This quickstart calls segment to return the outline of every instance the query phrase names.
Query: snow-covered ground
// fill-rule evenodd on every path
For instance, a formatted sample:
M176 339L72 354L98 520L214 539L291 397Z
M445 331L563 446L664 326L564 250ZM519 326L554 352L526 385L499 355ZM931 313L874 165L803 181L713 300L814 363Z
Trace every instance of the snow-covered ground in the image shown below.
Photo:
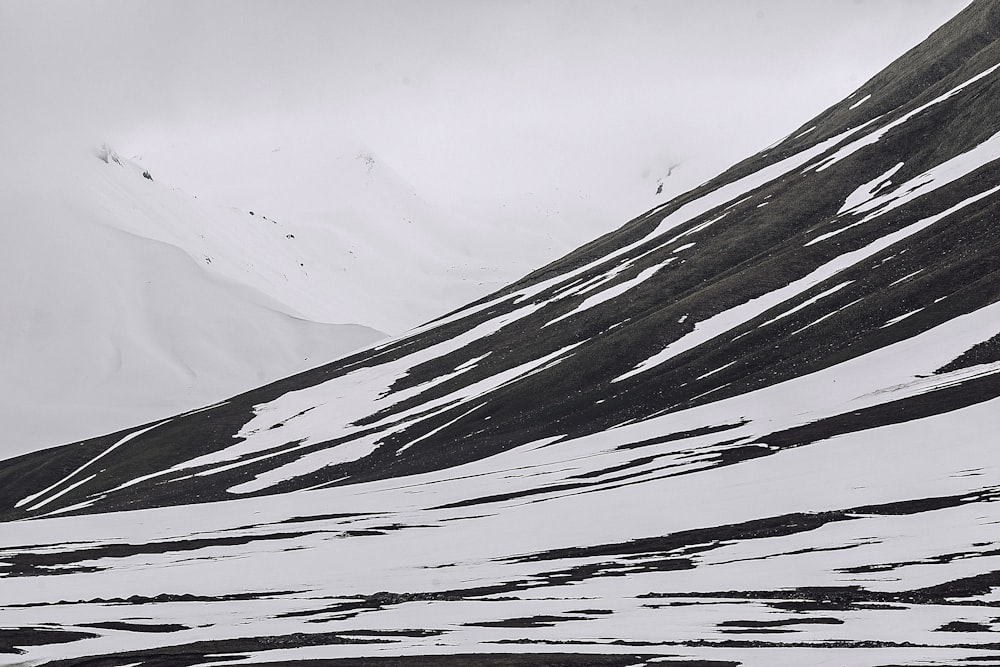
M136 162L102 147L102 159L57 151L27 158L31 168L3 170L8 181L0 202L6 215L3 274L7 284L22 286L2 295L0 417L8 430L0 451L5 456L101 434L197 407L330 360L379 338L379 332L400 333L497 289L586 239L587 229L561 233L555 228L465 219L426 202L388 165L358 144L298 136L247 141L236 131L193 146L170 144Z
M682 200L665 204L532 278L418 327L419 312L481 295L507 267L462 263L472 238L462 223L423 201L376 154L338 144L320 161L314 146L289 143L269 149L269 174L255 181L249 165L236 191L211 165L172 163L177 184L111 154L60 170L56 198L48 178L29 178L0 204L18 220L2 277L41 276L0 303L19 316L0 330L2 344L30 352L38 364L13 357L9 406L54 409L39 398L59 372L67 395L81 403L120 386L136 399L156 393L143 377L198 385L203 367L216 379L288 364L310 366L320 341L374 338L375 331L338 323L379 317L379 299L407 301L410 289L426 297L380 322L396 334L350 359L192 411L12 462L0 474L0 665L98 662L110 665L231 665L319 659L507 653L620 654L636 667L689 662L747 666L992 664L999 630L1000 371L995 219L1000 141L990 99L1000 76L996 44L918 94L861 121L817 121L815 144L799 133ZM882 88L840 103L855 118L886 102ZM499 255L510 254L525 237L486 227L483 233ZM304 160L316 166L292 190L273 186ZM363 298L336 290L363 275ZM344 250L359 255L360 269L336 264ZM377 255L397 262L392 273L369 266ZM924 83L924 69L894 71ZM982 15L997 17L997 5L978 3ZM993 20L970 25L990 36ZM219 191L186 191L201 182Z
M569 238L555 245L556 231L540 224L506 228L487 219L459 217L443 207L425 201L403 176L361 143L334 135L306 135L237 125L193 142L175 138L144 143L135 157L157 177L183 193L222 207L236 207L259 218L264 216L295 237L294 247L305 269L276 282L272 276L260 276L260 284L315 318L362 323L395 335L494 291L589 238Z
M77 468L17 502L40 518L7 524L0 538L0 625L27 638L9 665L178 646L214 665L346 657L518 652L637 653L684 659L732 660L742 665L949 665L988 658L995 653L998 549L995 506L1000 480L994 444L1000 436L997 398L933 405L996 380L1000 362L979 363L943 373L942 366L995 335L1000 303L992 302L816 371L731 397L585 434L534 439L480 460L421 474L200 505L60 517L126 490L207 478L291 453L303 455L229 488L234 495L259 492L369 454L393 435L453 409L459 417L397 446L395 456L489 403L502 390L565 362L591 341L577 342L436 395L436 389L490 362L475 346L574 295L582 304L560 319L614 304L700 247L702 231L727 224L753 192L852 139L854 129L693 200L655 223L647 235L580 266L470 307L372 348L369 357L323 381L257 404L230 446L127 481L70 507L57 507L61 497L106 474L101 461L174 420L129 432ZM746 324L768 332L787 318L839 312L828 303L854 284L840 275L860 263L898 250L922 231L951 223L998 191L995 185L895 228L889 225L856 249L840 249L787 285L713 315L627 375L642 377L671 360L679 346L692 351ZM916 178L906 195L913 202L999 158L995 141L988 139ZM835 202L834 225L852 216L887 217L905 205L881 194L886 173ZM461 351L454 366L423 383L396 388L420 366ZM423 338L467 318L478 323L426 345ZM891 282L900 286L923 268ZM125 665L144 656L122 655Z
M409 8L390 13L319 6L289 15L260 6L235 25L224 7L155 12L123 7L88 8L54 23L42 5L3 6L4 21L19 28L0 44L10 100L0 138L4 152L2 276L14 289L0 297L5 316L0 323L0 418L8 429L0 454L7 455L94 435L191 408L329 359L372 338L357 329L341 329L330 339L327 324L353 324L395 334L482 296L624 222L626 218L685 190L771 137L774 126L808 112L855 77L797 75L810 94L782 104L782 119L766 101L758 133L719 126L718 99L769 97L713 46L720 33L705 20L680 29L666 5L643 7L629 30L608 19L614 7L547 8L524 22L521 8L483 7L469 14ZM71 169L24 157L38 147L97 140L105 130L152 172L153 184L89 164ZM951 0L944 7L900 13L868 48L891 52L926 32L920 14L945 16L961 3ZM747 47L790 18L768 12L734 35ZM565 14L609 30L608 41L561 29ZM456 60L449 25L466 25L478 47ZM441 40L410 30L412 15L440 15ZM681 42L705 71L670 66ZM337 132L399 149L389 160ZM552 49L552 25L569 51ZM409 185L411 180L436 191L429 198ZM678 82L692 82L694 93L678 93ZM784 90L788 83L771 81L768 90ZM91 39L109 30L114 40Z
M9 287L0 293L0 422L5 426L0 452L5 458L31 450L105 433L208 404L264 383L326 362L382 337L379 331L337 316L338 307L322 297L331 287L309 274L319 250L310 238L291 238L293 231L263 218L206 204L143 177L141 167L121 160L69 155L65 164L40 166L30 160L22 172L5 168L6 182L0 194L0 209L4 217L0 280Z
M933 587L997 568L995 518L988 510L1000 483L1000 470L985 453L998 436L997 400L922 419L842 434L730 466L717 466L717 455L792 426L883 404L1000 371L995 363L913 381L989 332L998 312L995 305L849 363L755 392L585 437L533 442L480 462L407 478L206 505L49 519L7 524L0 538L0 562L35 576L0 577L0 627L84 631L98 637L70 643L23 647L17 663L246 637L320 633L378 643L321 642L320 646L237 652L225 665L289 659L507 651L637 652L708 659L738 659L742 665L887 664L922 659L936 665L989 655L997 601L987 582L980 592L934 592ZM665 433L683 433L708 426L717 432L631 447ZM983 628L960 636L940 629L958 621ZM757 641L753 650L726 641Z

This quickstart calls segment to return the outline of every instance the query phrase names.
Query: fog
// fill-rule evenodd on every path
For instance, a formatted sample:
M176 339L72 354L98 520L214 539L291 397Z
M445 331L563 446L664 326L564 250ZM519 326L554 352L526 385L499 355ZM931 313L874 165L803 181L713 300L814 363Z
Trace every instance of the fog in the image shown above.
M402 0L320 2L314 0L0 1L0 80L4 81L2 147L8 155L40 155L55 149L83 150L107 140L129 155L157 154L168 177L171 161L215 162L216 174L228 159L245 159L247 147L259 144L260 151L291 137L343 137L365 145L400 172L424 197L459 211L479 211L509 204L518 214L533 210L616 218L639 212L671 167L677 167L665 181L667 193L690 187L792 130L848 93L969 3L966 0ZM217 140L199 154L206 138L228 135L245 153L238 158L229 157Z

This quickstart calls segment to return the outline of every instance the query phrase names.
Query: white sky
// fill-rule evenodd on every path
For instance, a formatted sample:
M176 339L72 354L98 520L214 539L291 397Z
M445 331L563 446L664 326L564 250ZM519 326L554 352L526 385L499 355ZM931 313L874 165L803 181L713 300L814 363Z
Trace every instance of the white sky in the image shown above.
M586 218L587 225L615 227L647 207L658 180L675 162L682 165L667 183L667 192L694 185L785 134L846 94L968 4L968 0L416 0L317 1L313 0L90 0L86 1L0 0L1 141L39 150L41 145L95 145L107 138L129 155L175 147L187 159L226 164L225 148L196 152L203 138L227 134L239 143L264 149L291 137L344 137L367 146L431 200L459 211L487 211L511 202L513 215L534 211Z

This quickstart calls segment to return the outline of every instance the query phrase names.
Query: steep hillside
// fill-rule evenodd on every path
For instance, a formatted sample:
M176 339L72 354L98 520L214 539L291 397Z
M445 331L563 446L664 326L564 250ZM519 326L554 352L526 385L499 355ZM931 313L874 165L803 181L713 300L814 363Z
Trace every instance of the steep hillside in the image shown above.
M282 664L347 657L346 665L451 664L951 665L992 663L998 649L1000 437L1000 2L978 1L845 100L767 151L484 299L375 347L192 413L3 462L0 472L0 507L7 522L0 536L0 622L14 662L109 665Z

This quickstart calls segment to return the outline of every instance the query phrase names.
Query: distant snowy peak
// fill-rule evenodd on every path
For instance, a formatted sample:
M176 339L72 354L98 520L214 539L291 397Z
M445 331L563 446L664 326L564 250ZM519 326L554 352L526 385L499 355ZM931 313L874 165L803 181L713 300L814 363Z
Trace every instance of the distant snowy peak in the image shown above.
M68 156L45 181L26 173L25 186L6 189L0 197L4 211L19 223L7 226L0 273L6 284L20 287L0 294L2 353L0 357L0 418L6 429L0 452L10 455L83 438L217 400L260 384L328 361L381 337L380 332L364 326L312 317L283 291L270 288L295 270L304 271L287 231L274 224L195 200L152 180L147 169L105 145L85 160Z
M313 320L358 322L397 334L473 300L530 271L532 251L525 252L524 239L475 220L469 222L424 200L388 163L368 147L337 137L247 136L223 131L206 143L188 144L178 139L144 148L141 159L163 181L194 198L277 224L291 243L297 260L275 280L265 279L255 286L272 290Z

